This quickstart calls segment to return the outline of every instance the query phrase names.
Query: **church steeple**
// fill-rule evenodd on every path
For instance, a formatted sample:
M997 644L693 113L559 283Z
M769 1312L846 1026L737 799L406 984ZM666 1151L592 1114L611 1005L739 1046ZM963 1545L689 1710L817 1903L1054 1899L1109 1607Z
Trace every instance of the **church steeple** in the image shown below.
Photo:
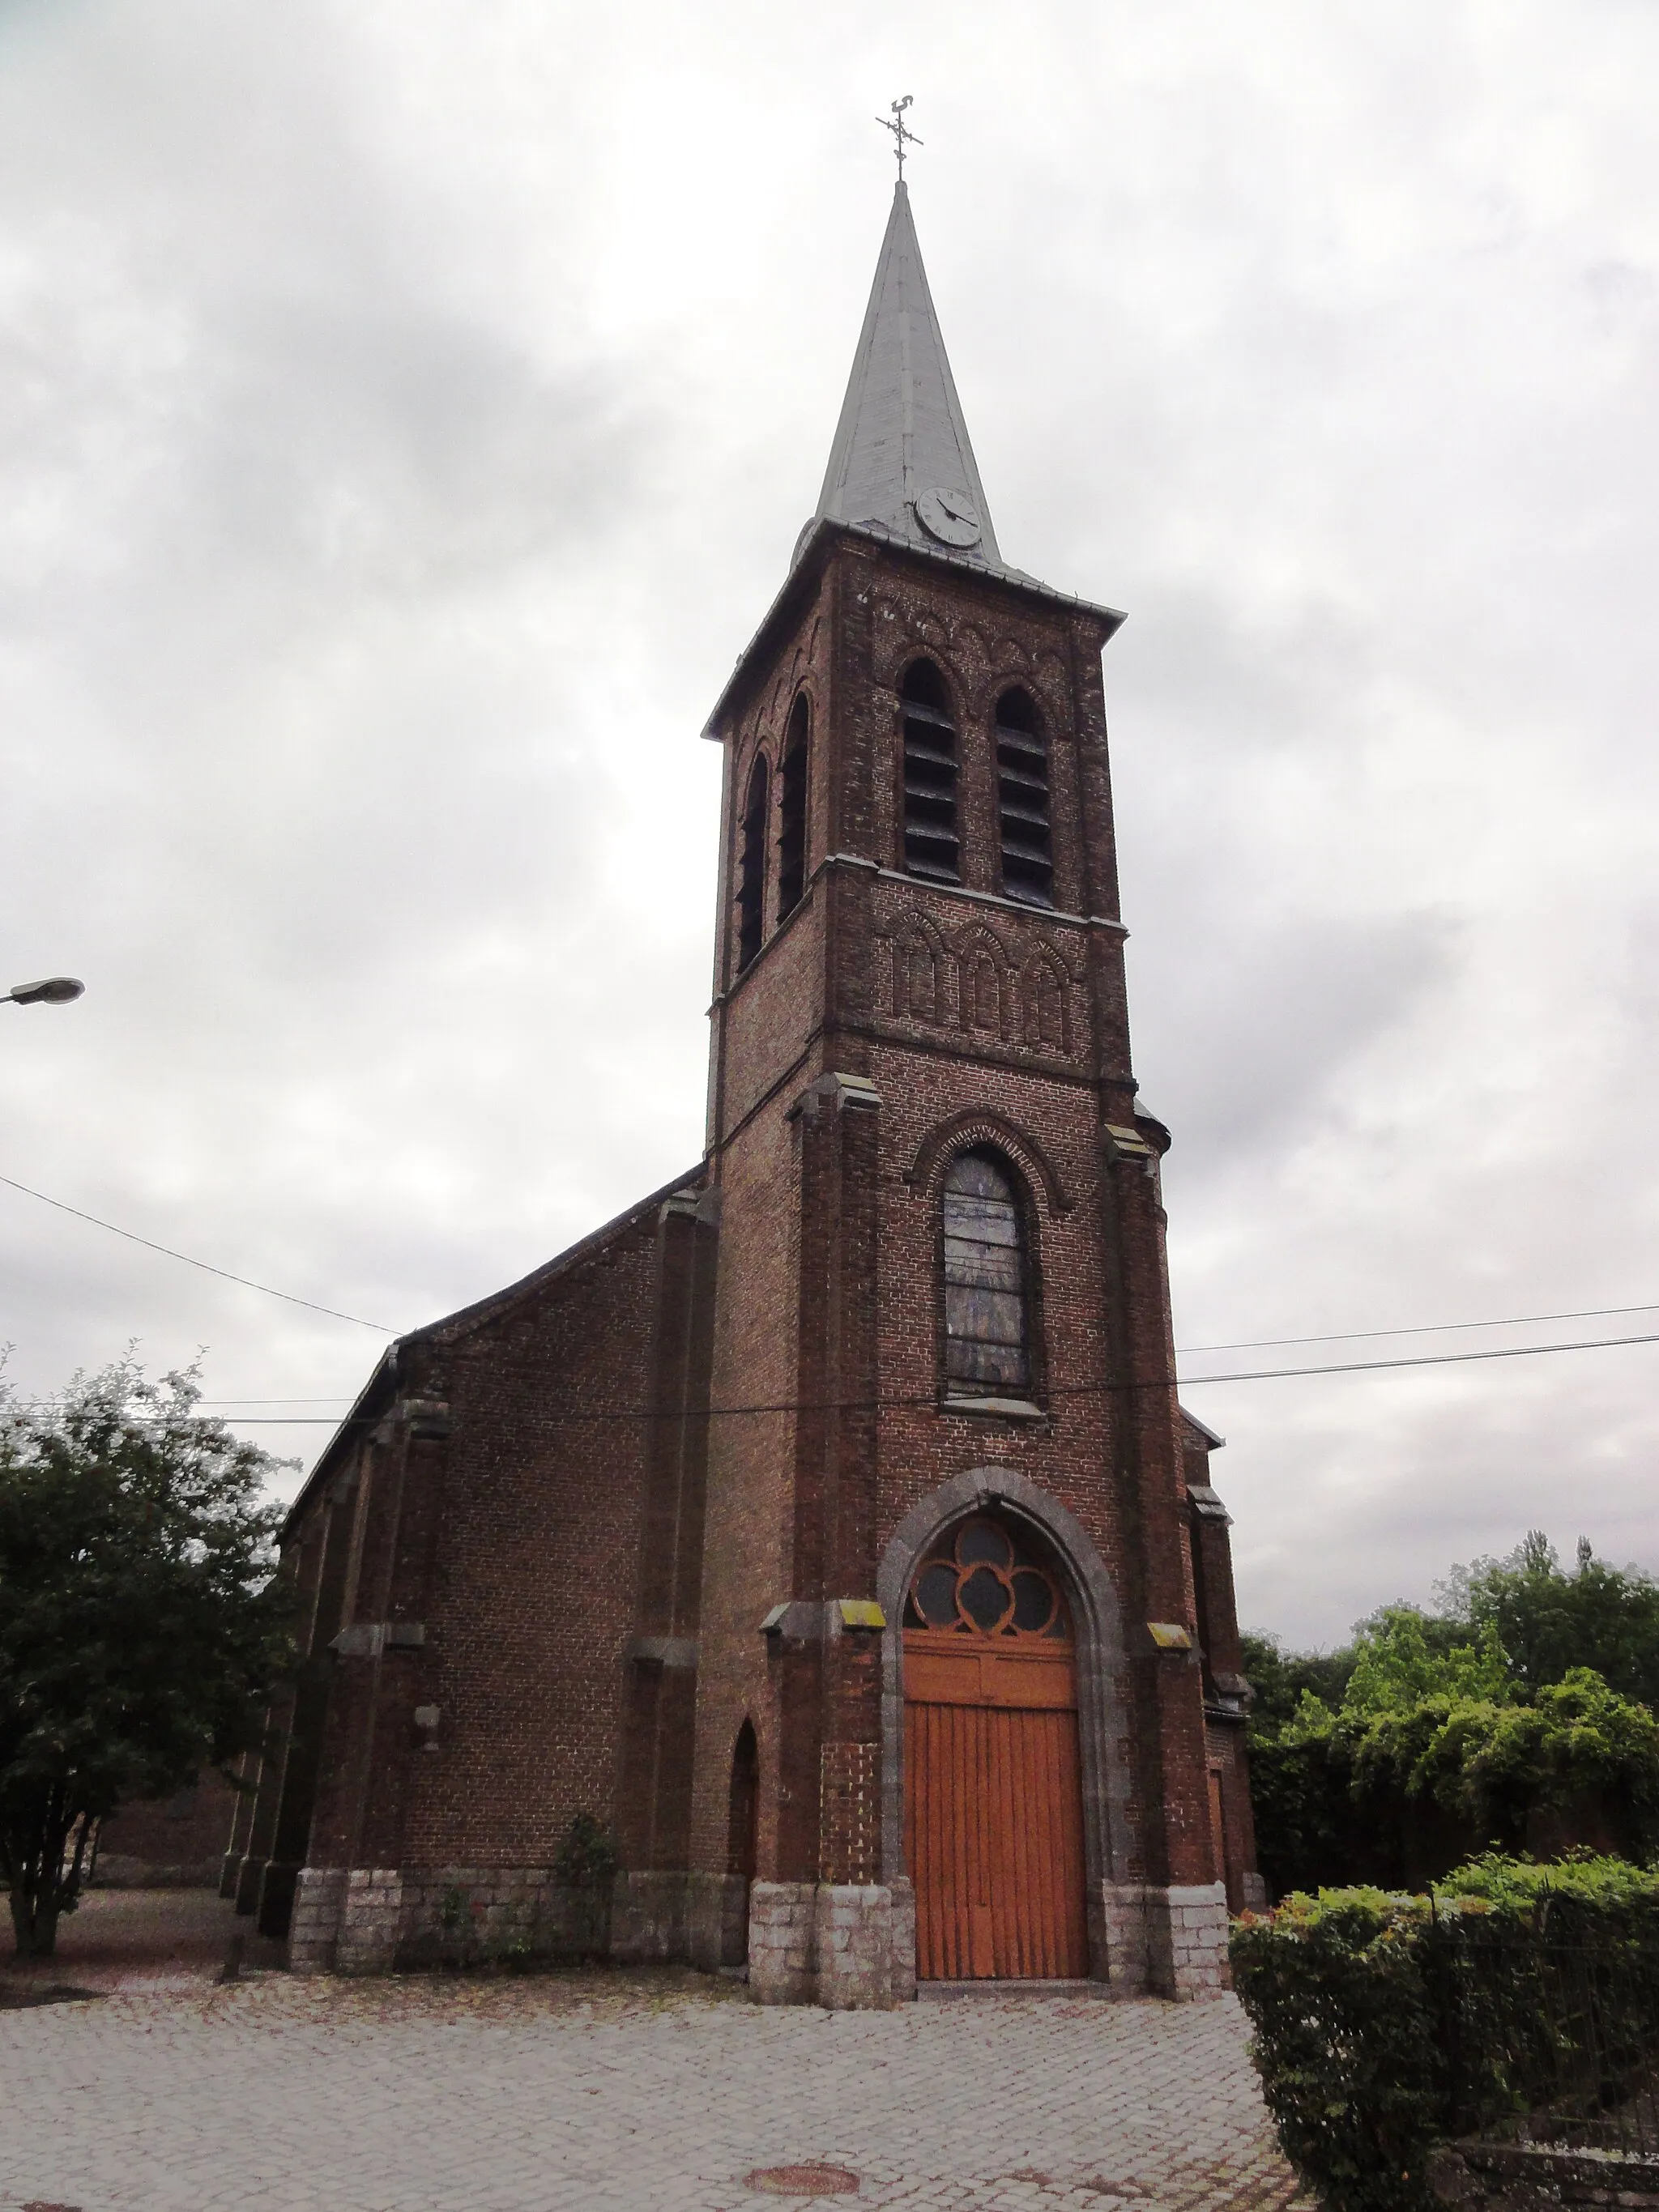
M980 477L925 274L905 185L899 181L814 520L872 526L924 550L947 549L960 557L998 569L1002 565Z

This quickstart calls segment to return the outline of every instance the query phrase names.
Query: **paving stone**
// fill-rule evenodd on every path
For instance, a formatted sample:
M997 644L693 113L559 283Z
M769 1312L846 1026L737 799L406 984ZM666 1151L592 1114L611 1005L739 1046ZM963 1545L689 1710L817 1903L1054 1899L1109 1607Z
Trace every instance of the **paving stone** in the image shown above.
M1295 2196L1246 2056L1243 2018L1232 1999L1180 2005L1027 1995L940 2001L879 2014L751 2007L735 1989L675 1969L476 1981L414 1978L352 1983L266 1973L219 1990L198 1978L150 1981L93 2003L0 2014L0 2209L35 2199L114 2212L758 2212L742 2177L756 2167L822 2162L860 2174L860 2194L792 2202L927 2212L1279 2212Z

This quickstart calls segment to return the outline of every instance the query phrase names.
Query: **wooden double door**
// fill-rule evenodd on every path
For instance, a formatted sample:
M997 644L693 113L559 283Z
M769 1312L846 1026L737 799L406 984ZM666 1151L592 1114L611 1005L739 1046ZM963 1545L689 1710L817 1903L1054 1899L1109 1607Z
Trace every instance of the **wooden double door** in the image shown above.
M1075 1645L1059 1583L1010 1528L979 1516L951 1533L917 1571L906 1606L904 1632L907 1861L917 1891L918 1972L922 1978L1060 1978L1088 1974Z

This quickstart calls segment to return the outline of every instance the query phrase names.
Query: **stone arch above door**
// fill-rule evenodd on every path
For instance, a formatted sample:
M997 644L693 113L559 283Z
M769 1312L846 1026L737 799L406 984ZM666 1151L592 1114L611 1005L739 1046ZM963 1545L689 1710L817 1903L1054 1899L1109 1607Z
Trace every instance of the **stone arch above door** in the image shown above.
M883 1611L882 1861L884 1880L902 1874L904 1707L902 1623L905 1600L915 1568L940 1532L974 1510L1000 1510L1041 1534L1066 1572L1076 1633L1086 1877L1095 1896L1103 1883L1126 1882L1134 1850L1127 1766L1122 1747L1128 1726L1121 1611L1115 1587L1097 1546L1074 1515L1041 1486L1012 1468L985 1465L951 1477L910 1510L893 1531L878 1571L877 1595Z

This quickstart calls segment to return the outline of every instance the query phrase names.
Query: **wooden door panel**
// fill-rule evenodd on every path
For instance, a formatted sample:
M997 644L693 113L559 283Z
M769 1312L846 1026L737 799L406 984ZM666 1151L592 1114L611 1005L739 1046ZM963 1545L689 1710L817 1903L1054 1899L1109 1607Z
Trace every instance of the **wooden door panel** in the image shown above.
M1071 1708L1075 1706L1075 1670L1069 1647L984 1646L958 1637L946 1637L922 1646L921 1637L914 1633L907 1638L904 1662L906 1698L918 1702L974 1704L1012 1708Z
M918 1895L918 1969L923 1978L1072 1978L1088 1972L1086 1928L1083 1906L1082 1822L1075 1711L1059 1709L1006 1709L969 1704L920 1702L907 1705L907 1851Z

